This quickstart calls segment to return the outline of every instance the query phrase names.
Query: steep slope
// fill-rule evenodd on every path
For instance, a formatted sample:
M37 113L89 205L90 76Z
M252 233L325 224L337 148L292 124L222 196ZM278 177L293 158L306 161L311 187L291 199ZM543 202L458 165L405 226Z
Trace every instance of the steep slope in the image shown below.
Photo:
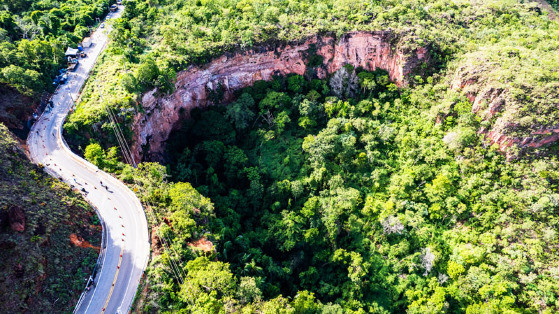
M0 313L27 312L67 312L72 310L96 261L101 232L95 212L81 197L64 185L44 174L40 168L30 163L5 126L0 123Z
M0 123L4 123L14 133L22 138L26 136L28 128L26 123L32 116L33 111L38 105L39 100L23 95L14 88L6 84L0 83Z
M556 45L550 38L559 36L559 30L548 31L541 30L511 30L512 34L508 41L486 46L477 51L466 54L463 61L458 64L451 83L451 87L465 93L473 104L472 110L485 122L480 132L486 134L486 140L491 144L496 144L510 155L515 154L515 149L509 149L515 146L520 150L542 147L559 140L559 96L559 72L557 68L559 61L559 54L555 53Z
M275 52L287 57L294 42L302 42L318 34L323 35L333 31L340 40L346 34L358 31L391 32L398 39L398 48L392 41L388 44L392 52L417 50L423 47L433 61L427 72L435 74L428 83L440 83L467 94L484 123L478 131L485 136L488 145L496 143L510 156L517 156L519 152L544 152L559 138L558 127L554 122L557 115L557 67L556 40L559 31L553 10L539 2L493 0L489 1L403 1L384 0L372 5L364 1L341 2L325 0L309 5L303 2L293 1L264 5L257 1L243 1L236 6L224 1L202 1L184 0L175 6L164 3L157 7L137 6L128 15L129 24L122 23L117 29L121 39L100 67L99 81L108 82L100 87L107 95L109 104L119 112L119 119L134 145L135 154L155 160L160 159L170 129L176 128L179 117L193 107L206 105L209 90L218 87L215 83L221 83L226 96L231 93L229 87L241 87L260 78L267 79L273 73L263 68L267 66L283 74L303 71L304 67L300 60L289 63L277 56L276 60L265 57L270 47L282 47ZM116 144L116 140L99 132L107 118L103 113L100 98L89 92L94 84L89 85L74 115L70 116L65 128L75 143L74 147L84 149L91 137L108 147ZM135 42L128 48L122 45L132 24L144 24L138 37L147 40ZM439 108L443 118L454 102L451 96L443 101L448 106ZM363 61L349 58L344 61L357 67ZM376 65L394 73L390 64ZM245 75L226 75L237 71ZM214 78L207 73L218 71ZM246 52L245 57L236 54L241 51ZM122 54L126 49L132 49L129 54ZM235 68L235 54L239 63ZM229 17L220 21L219 16ZM498 103L489 106L497 98Z
M216 0L181 0L152 7L137 5L127 21L116 27L122 39L111 48L96 74L107 97L101 102L91 82L65 130L81 138L82 149L94 138L106 149L117 142L105 133L109 126L102 105L110 104L129 139L136 138L135 151L146 159L161 160L159 155L167 145L170 164L141 163L137 171L128 166L121 171L124 178L139 177L148 193L142 195L163 218L152 238L156 254L147 273L143 311L240 312L374 312L416 313L437 312L557 312L558 271L557 238L558 185L557 156L549 153L557 111L557 22L534 2L500 0L443 0L317 1ZM411 76L409 89L404 87L400 62L377 62L366 45L334 62L324 53L318 63L305 39L336 32L333 46L345 44L344 36L381 30L404 36L401 48L386 40L385 60L396 60L398 49L433 58L432 76ZM350 98L332 91L345 82L358 84ZM363 65L362 61L374 60L368 69L387 69L389 74L347 70ZM166 252L162 245L162 233L178 252ZM519 159L509 163L492 143ZM215 250L199 250L197 243L210 242ZM522 158L518 150L545 152ZM138 34L139 41L127 40L130 33ZM203 194L205 201L204 208L196 204Z
M429 64L430 59L425 48L412 49L405 51L397 44L398 38L392 32L378 32L355 32L342 35L313 36L305 40L277 46L264 47L256 47L247 51L224 55L201 67L194 66L178 74L175 93L163 98L158 98L156 89L144 95L142 102L145 112L136 116L133 127L135 137L132 149L138 161L143 158L142 146L148 156L147 160L161 160L160 156L164 150L166 141L171 131L180 127L181 121L188 116L191 109L198 107L204 107L216 102L212 94L221 93L224 101L231 101L236 91L249 86L260 80L271 81L274 76L292 74L314 76L322 79L332 74L347 64L369 70L380 68L388 71L390 78L400 86L407 85L410 75L420 71L420 66ZM306 65L312 59L314 64Z

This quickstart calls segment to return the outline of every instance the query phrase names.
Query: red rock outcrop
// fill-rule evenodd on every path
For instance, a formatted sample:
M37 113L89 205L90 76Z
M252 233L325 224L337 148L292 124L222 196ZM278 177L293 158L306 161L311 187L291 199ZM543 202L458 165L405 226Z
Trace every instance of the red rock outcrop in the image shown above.
M15 88L11 87L4 83L0 83L0 122L4 123L11 131L22 138L26 137L28 129L26 123L32 116L33 112L37 110L39 106L39 100L20 94Z
M458 69L451 84L452 89L463 91L468 99L472 104L472 111L485 121L492 121L489 127L481 128L477 133L484 134L486 143L490 145L497 144L502 152L506 153L508 157L515 157L509 148L515 146L522 150L528 148L538 148L559 140L559 125L535 128L521 132L515 132L520 128L514 116L523 116L523 114L518 114L516 106L510 106L514 102L507 87L497 87L503 85L498 82L488 81L483 74L487 70L483 65L474 70L466 67Z
M198 249L206 253L211 253L215 252L215 248L213 243L203 236L202 238L196 241L188 243L188 246Z
M408 76L422 64L429 61L428 49L422 48L412 51L403 51L396 46L397 38L390 32L352 32L338 38L334 35L313 36L303 41L276 47L255 48L247 51L224 55L201 67L193 66L184 71L178 73L175 92L165 97L156 97L156 89L143 95L142 103L146 113L136 115L133 123L134 139L132 150L137 160L149 159L156 160L164 150L165 142L172 130L179 128L183 119L187 117L192 108L210 106L209 92L219 85L223 88L225 102L233 100L233 91L253 85L257 80L271 80L274 75L305 74L307 70L306 61L309 52L314 51L323 58L323 64L315 70L318 78L324 78L348 64L370 70L381 68L388 71L391 79L401 86L406 85ZM149 147L146 156L143 155L143 147Z
M24 211L22 207L13 205L9 209L9 220L10 226L13 231L19 232L23 232L25 229L25 215Z

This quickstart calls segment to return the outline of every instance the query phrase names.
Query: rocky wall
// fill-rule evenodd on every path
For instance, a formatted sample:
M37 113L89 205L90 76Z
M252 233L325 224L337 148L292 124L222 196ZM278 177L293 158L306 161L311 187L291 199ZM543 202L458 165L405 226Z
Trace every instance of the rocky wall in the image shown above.
M197 107L203 107L213 104L209 98L209 91L216 89L220 85L224 92L224 102L232 101L236 90L253 85L257 80L271 80L274 75L285 75L294 73L302 75L307 72L307 59L312 53L323 57L322 65L318 66L315 72L319 79L325 78L347 64L373 71L378 68L387 70L392 80L399 86L406 86L409 75L430 59L427 49L421 48L411 51L403 51L397 47L397 37L391 32L380 31L376 32L351 32L338 37L334 35L317 35L302 41L270 47L256 47L250 50L224 55L203 66L191 66L186 70L178 73L174 93L160 98L155 89L143 95L142 102L145 112L136 115L133 123L134 139L132 150L137 160L161 160L165 147L165 142L172 131L180 128L182 121L189 116L190 110Z

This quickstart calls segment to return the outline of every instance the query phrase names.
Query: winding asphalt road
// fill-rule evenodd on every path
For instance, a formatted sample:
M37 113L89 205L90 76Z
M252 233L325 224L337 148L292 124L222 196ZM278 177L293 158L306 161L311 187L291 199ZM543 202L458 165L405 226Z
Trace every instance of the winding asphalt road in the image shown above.
M68 82L60 87L51 100L55 103L53 110L46 110L31 129L27 142L33 162L44 165L46 171L53 176L60 179L81 191L87 201L95 207L105 226L104 244L101 249L99 267L94 279L95 284L83 295L74 312L81 313L128 313L140 281L147 264L150 252L147 220L140 201L123 183L71 152L62 136L62 127L67 114L73 106L73 99L77 99L80 90L108 40L109 27L97 30L92 37L93 45L85 49L88 56L81 60L76 71L70 74ZM106 19L116 18L121 15L122 7L117 12L109 14Z

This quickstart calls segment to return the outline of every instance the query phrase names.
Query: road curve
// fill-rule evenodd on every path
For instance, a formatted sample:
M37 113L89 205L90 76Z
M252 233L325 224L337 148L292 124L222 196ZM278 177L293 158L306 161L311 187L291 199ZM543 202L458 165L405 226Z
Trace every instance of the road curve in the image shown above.
M108 40L109 26L105 29L99 29L92 37L93 45L85 50L89 57L81 60L76 72L70 73L68 82L59 88L51 100L55 104L52 110L46 110L31 129L27 142L32 162L44 165L46 171L53 176L60 179L81 191L87 201L94 206L104 223L104 243L100 255L100 263L94 279L95 284L82 297L75 310L78 313L128 313L140 281L147 264L150 252L147 220L140 201L123 183L71 152L62 136L62 127L67 114L73 106L73 99L77 99L80 90L94 65L97 58L104 48ZM121 6L117 12L109 14L106 19L118 18L123 10Z

